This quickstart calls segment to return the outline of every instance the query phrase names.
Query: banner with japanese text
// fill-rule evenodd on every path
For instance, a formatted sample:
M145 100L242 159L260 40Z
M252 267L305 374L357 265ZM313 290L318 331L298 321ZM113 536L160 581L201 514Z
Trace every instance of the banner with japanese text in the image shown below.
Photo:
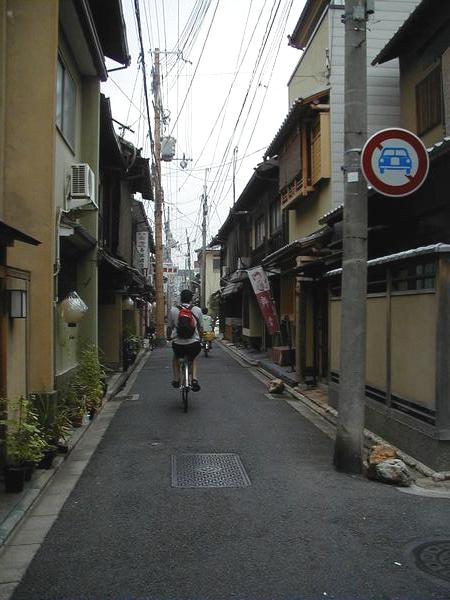
M149 265L149 235L147 231L137 231L136 234L136 245L138 264L138 268L142 270L148 269Z
M256 267L247 270L248 275L254 291L262 315L268 330L271 335L280 331L278 316L276 310L272 297L270 285L267 275L262 267Z

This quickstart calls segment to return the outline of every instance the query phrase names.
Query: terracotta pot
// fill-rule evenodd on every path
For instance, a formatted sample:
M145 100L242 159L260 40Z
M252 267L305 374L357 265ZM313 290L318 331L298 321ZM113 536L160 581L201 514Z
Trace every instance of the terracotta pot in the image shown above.
M82 426L83 422L83 416L81 415L73 415L75 416L71 417L71 423L74 428L78 428Z

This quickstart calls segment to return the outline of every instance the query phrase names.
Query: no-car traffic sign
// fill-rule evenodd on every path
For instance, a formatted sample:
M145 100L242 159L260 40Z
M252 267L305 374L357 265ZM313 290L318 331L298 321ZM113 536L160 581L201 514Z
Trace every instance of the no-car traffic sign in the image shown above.
M399 197L409 195L418 189L424 182L428 173L429 165L429 159L427 151L421 140L415 134L400 128L392 128L379 131L368 139L362 151L361 158L361 166L363 174L369 184L376 190L386 196Z

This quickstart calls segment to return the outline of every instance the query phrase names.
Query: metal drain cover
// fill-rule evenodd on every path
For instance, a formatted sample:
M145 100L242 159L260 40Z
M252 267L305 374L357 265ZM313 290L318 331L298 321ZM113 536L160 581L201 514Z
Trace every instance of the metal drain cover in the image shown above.
M215 454L185 454L177 456L172 456L172 487L189 488L211 488L244 487L251 485L250 480L238 455L229 453Z
M420 545L413 550L414 559L418 568L428 574L446 581L446 582L450 582L450 540L442 540L440 541L429 542Z

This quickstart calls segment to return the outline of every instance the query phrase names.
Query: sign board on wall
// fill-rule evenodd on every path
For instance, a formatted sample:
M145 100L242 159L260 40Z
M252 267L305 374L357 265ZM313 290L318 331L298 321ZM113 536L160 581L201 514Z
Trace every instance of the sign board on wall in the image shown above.
M275 306L273 301L269 282L266 273L262 267L256 267L247 271L254 292L262 315L268 330L271 335L280 331L279 322Z
M149 265L149 235L148 231L140 231L136 233L136 244L137 254L138 268L143 270L148 269Z

